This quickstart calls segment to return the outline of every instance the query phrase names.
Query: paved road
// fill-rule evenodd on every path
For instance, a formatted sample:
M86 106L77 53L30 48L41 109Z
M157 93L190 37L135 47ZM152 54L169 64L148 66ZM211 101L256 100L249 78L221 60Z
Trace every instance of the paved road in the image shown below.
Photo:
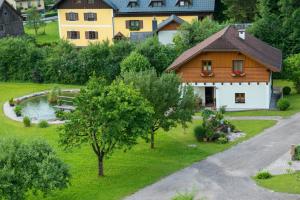
M214 155L204 160L171 175L154 184L149 186L126 198L126 200L170 200L178 192L190 191L192 190L197 193L197 200L204 197L208 200L293 200L300 199L300 196L283 194L272 192L259 187L249 178L254 175L261 169L267 166L288 151L291 144L300 143L300 113L290 118L279 120L275 126L266 130L261 134L228 150Z
M226 116L225 119L230 120L273 120L278 121L282 119L282 117L280 116ZM202 118L202 116L193 116L193 119L197 120L201 120Z

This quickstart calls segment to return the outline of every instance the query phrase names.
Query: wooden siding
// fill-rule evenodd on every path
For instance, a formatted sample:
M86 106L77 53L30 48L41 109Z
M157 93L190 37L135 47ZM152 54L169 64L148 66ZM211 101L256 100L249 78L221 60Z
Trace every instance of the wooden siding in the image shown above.
M180 27L180 24L177 23L173 21L174 22L172 22L161 29L159 30L161 31L176 30Z
M3 26L4 30L2 31L0 31L0 38L2 37L9 36L13 36L22 35L24 32L23 23L22 19L15 9L7 3L5 1L0 9L0 25Z
M270 74L269 70L261 64L250 58L237 52L207 52L199 55L194 58L175 71L182 77L183 82L200 82L204 83L229 82L269 82ZM244 68L245 76L241 77L232 77L232 60L244 60ZM201 77L202 67L202 60L212 60L212 70L215 76L211 77Z

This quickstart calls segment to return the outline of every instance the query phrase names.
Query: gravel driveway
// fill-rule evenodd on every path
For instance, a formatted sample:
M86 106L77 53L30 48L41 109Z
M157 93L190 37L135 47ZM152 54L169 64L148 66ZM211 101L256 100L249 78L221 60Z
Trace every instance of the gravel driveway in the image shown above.
M197 199L217 200L300 200L300 196L277 193L258 187L250 177L255 175L259 170L264 168L284 154L289 150L291 144L300 143L300 113L286 119L282 119L274 126L266 130L261 134L230 149L212 156L189 167L175 173L145 188L124 199L127 200L169 200L179 192L194 191L197 195Z

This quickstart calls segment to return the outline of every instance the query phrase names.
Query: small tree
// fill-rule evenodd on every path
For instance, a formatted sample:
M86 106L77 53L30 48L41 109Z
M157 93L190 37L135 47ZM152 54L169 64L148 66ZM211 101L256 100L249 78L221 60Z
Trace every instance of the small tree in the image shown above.
M39 28L43 27L44 25L45 27L45 23L42 20L41 16L38 10L36 10L38 9L34 7L27 10L27 24L30 29L34 29L35 33L36 36L38 33Z
M38 192L47 195L52 191L58 189L65 189L68 185L70 176L68 168L57 156L49 145L40 141L35 141L28 144L23 144L16 140L0 140L0 198L6 200L24 200L27 192L31 191L34 196Z
M131 147L135 144L138 137L146 135L149 128L153 110L149 103L136 91L131 87L126 85L120 81L114 81L110 86L103 80L93 77L89 82L86 88L81 90L80 94L75 100L76 109L69 117L69 119L61 130L60 139L60 143L66 148L71 148L86 143L90 144L98 159L98 176L104 176L103 162L105 156L108 157L116 148L127 149Z
M174 42L176 50L180 53L194 46L200 42L201 42L213 34L225 27L225 25L217 23L217 22L209 18L205 18L203 21L194 20L190 23L183 23L180 28L179 31L174 38Z
M133 52L121 62L121 72L130 71L136 71L136 72L145 70L150 68L151 66L151 65L146 57L136 52Z
M147 70L149 71L133 72L128 72L123 74L124 79L125 83L129 84L133 84L141 93L151 104L154 109L154 115L149 132L150 136L151 148L154 148L154 139L156 131L161 128L167 131L171 128L174 127L179 123L186 127L186 123L191 121L194 113L195 97L194 99L193 89L190 87L182 87L180 79L176 74L170 73L169 74L163 73L160 77L156 74L155 70Z

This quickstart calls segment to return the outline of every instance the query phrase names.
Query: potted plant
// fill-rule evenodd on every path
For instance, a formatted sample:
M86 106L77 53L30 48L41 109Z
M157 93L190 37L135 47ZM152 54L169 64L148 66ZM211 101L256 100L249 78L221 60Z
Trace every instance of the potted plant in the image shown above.
M9 104L11 107L15 106L15 103L14 98L10 98L9 100Z

